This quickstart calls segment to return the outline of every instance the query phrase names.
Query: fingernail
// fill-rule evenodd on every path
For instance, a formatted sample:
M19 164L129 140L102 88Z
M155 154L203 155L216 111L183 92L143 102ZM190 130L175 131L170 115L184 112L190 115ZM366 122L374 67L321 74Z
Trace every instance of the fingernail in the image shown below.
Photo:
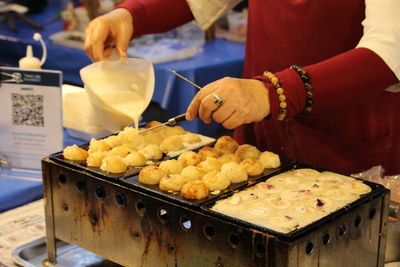
M123 58L127 58L127 57L126 53L122 50L123 49L117 48L117 51L120 57Z

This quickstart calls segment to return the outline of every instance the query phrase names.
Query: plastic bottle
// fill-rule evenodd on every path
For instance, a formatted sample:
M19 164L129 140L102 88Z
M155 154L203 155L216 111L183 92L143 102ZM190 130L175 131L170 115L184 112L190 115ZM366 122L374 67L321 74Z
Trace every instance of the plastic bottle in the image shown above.
M32 46L31 45L27 45L26 56L20 59L19 62L19 68L24 69L41 69L41 67L44 63L47 57L47 49L45 44L40 34L39 33L35 33L33 37L33 39L40 42L42 46L43 52L42 59L40 60L37 58L33 56Z

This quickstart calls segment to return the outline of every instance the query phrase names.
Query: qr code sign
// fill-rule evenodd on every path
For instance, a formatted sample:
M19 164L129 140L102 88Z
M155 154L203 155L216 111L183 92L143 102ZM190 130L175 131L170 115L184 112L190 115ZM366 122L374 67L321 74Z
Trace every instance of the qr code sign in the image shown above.
M43 95L25 94L21 94L13 93L11 94L12 104L12 124L17 125L24 125L29 126L44 127L43 101L44 97Z

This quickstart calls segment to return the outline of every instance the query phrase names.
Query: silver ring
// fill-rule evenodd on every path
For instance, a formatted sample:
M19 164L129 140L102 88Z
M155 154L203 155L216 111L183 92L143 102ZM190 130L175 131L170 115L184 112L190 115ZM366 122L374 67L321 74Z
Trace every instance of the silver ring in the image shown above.
M219 97L216 93L212 93L212 95L214 98L213 102L217 105L219 106L223 104L224 103L223 99Z

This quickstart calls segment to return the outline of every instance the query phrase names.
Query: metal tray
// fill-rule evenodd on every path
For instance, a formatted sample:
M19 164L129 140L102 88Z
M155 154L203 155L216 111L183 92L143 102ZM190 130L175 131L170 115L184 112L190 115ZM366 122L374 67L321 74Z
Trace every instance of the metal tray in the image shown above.
M359 179L360 180L372 188L371 192L363 195L358 199L342 208L329 214L326 216L310 224L292 231L288 233L281 233L265 227L236 218L217 212L211 210L211 208L217 201L231 196L234 192L229 193L214 199L211 201L201 205L201 209L207 214L211 215L224 220L230 222L236 223L242 226L257 230L266 233L271 234L277 237L282 240L288 241L292 241L310 232L324 224L331 221L345 213L346 213L362 204L375 198L387 191L388 191L383 185ZM292 166L292 169L309 168L314 169L320 171L327 171L325 170L308 165L304 164L296 164ZM259 180L256 182L266 181L274 175L269 175L269 176ZM277 174L285 171L289 169L287 169L274 173Z
M249 176L248 181L237 183L232 184L226 189L214 194L210 193L207 198L201 199L199 200L187 199L183 197L177 193L171 193L161 190L158 185L149 185L143 184L138 181L138 175L135 175L127 177L123 177L120 179L120 183L126 186L131 187L139 191L150 194L163 199L170 200L174 202L179 204L183 204L187 206L195 207L199 207L204 204L214 200L228 193L248 187L248 186L256 183L257 181L266 179L266 178L281 172L292 168L295 162L290 160L285 159L281 159L281 167L269 169L265 169L263 174L255 176Z
M124 177L137 174L139 173L141 168L128 167L128 169L126 172L117 174L109 173L103 171L98 167L91 167L86 165L86 161L76 161L65 159L62 151L49 155L49 158L53 160L58 163L84 171L91 173L91 174L104 179L114 181L119 180ZM79 146L86 150L89 148L89 143ZM164 156L160 161L170 159L168 156Z
M57 264L51 265L45 260L47 259L45 238L43 237L23 245L15 249L12 253L14 263L18 266L31 267L59 266L62 267L87 267L91 266L104 267L120 267L122 266L103 258L95 254L71 244L66 243L58 239L56 243L57 249Z
M117 174L108 173L103 171L98 167L91 167L87 166L85 161L74 161L65 159L62 151L50 155L49 158L57 163L71 167L91 174L97 177L132 188L139 191L151 194L152 195L166 200L170 200L178 204L183 204L187 206L200 208L201 205L214 200L227 193L247 187L262 179L281 172L291 169L296 162L292 160L286 159L281 157L281 166L277 168L267 169L264 170L263 174L255 176L249 176L248 180L244 182L232 184L226 189L218 193L212 194L210 193L208 197L200 200L187 199L179 195L179 193L171 193L161 190L158 185L149 185L143 184L138 181L138 176L142 167L129 167L125 173ZM162 161L177 158L178 156L171 157L165 154L163 158L154 164L158 164ZM204 144L192 150L198 152L202 147L211 146L215 143L213 141L212 143ZM89 146L89 142L80 146L82 148L87 150Z
M49 155L51 159L58 163L67 165L90 173L98 177L112 181L119 180L123 178L128 176L137 175L143 167L128 167L127 171L123 173L116 174L104 172L98 167L93 167L87 166L86 161L76 161L65 159L63 155L63 151L62 151ZM202 138L203 142L198 144L199 145L195 147L191 150L195 151L205 146L208 146L214 143L215 139L206 136L198 135ZM161 160L153 161L156 164L162 161L169 160L169 159L178 157L179 153L177 155L171 156L164 154ZM84 148L82 149L88 150L89 146L89 142L78 147ZM185 149L180 152L181 153L189 149Z

